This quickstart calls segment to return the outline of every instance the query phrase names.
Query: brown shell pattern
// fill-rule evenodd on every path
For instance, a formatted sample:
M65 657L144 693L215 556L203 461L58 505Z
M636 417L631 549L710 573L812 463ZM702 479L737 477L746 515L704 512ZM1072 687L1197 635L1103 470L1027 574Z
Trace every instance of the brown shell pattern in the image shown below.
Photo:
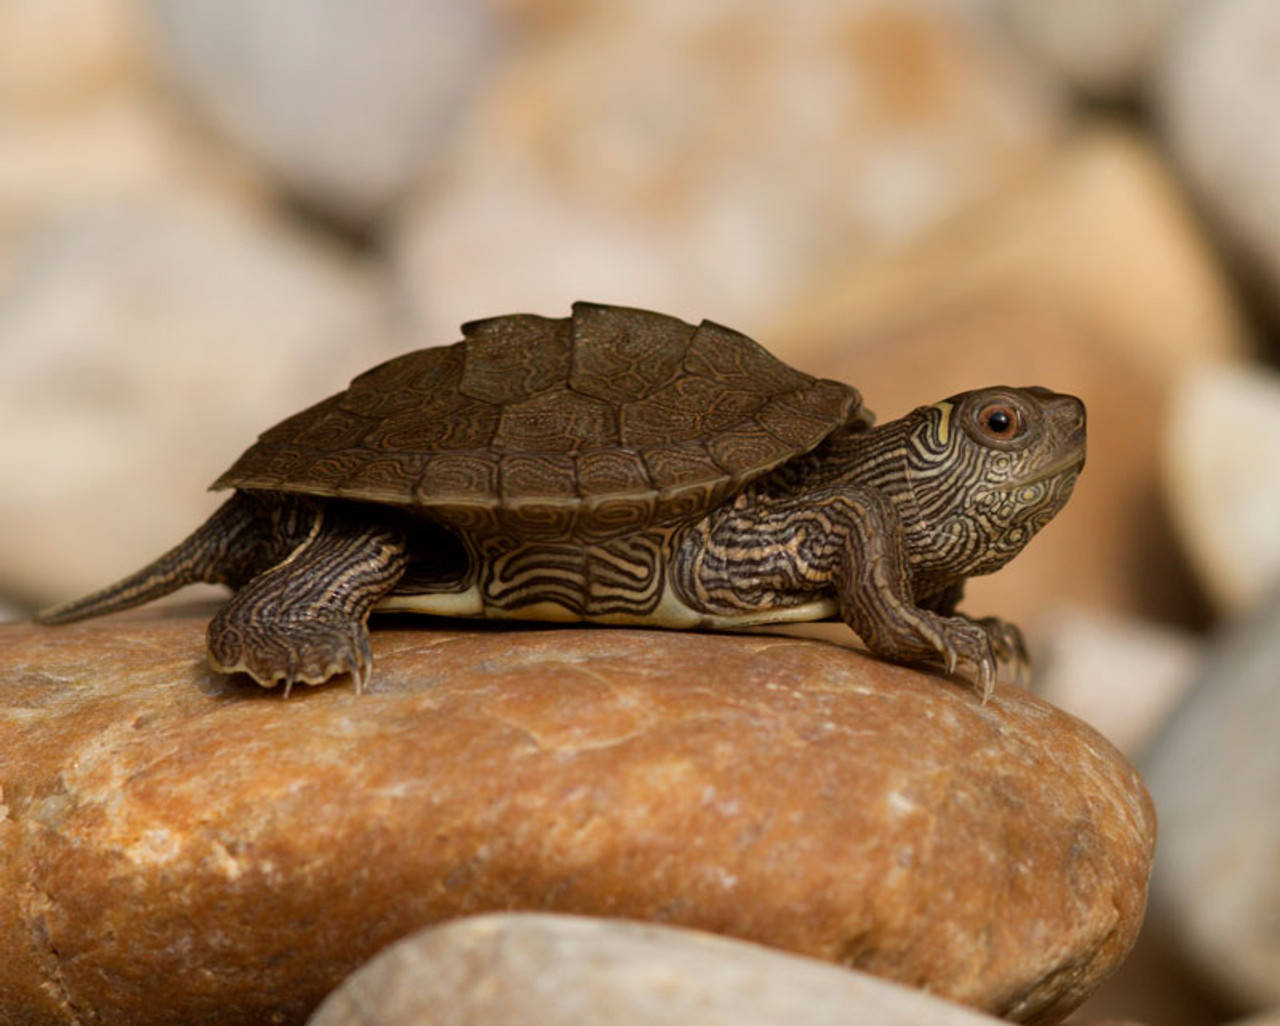
M214 485L340 497L416 508L465 530L533 537L604 537L699 516L754 478L812 448L841 424L872 422L855 389L791 369L744 335L706 320L696 327L676 318L636 309L578 302L567 319L518 314L467 323L457 344L412 352L382 364L355 378L348 389L268 429Z

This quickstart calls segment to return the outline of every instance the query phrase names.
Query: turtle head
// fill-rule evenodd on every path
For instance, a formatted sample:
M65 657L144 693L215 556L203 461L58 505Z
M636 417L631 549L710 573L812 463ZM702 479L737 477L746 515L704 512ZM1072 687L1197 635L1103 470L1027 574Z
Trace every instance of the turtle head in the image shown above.
M914 411L905 418L909 432L905 472L910 511L907 520L908 560L916 571L951 579L992 572L1007 563L1066 503L1085 461L1086 418L1084 405L1078 398L1037 387L998 386L963 393Z

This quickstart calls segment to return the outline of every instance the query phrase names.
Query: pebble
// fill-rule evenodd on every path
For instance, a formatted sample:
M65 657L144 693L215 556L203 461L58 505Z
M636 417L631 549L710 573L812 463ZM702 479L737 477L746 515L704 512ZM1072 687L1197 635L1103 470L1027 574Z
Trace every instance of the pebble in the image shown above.
M12 270L0 297L0 347L5 364L0 383L0 479L22 485L0 488L0 580L32 606L64 599L130 572L188 534L221 501L204 489L266 426L344 387L352 376L404 347L388 331L378 271L290 222L228 201L222 193L183 187L93 202L41 216L8 241Z
M800 4L627 0L607 5L583 5L511 61L475 105L439 178L430 182L391 233L401 287L426 336L447 338L459 322L489 310L560 311L579 298L659 309L696 320L706 316L747 330L788 301L831 261L881 252L994 194L1049 157L1061 127L1062 106L1056 92L979 18L964 15L961 6L825 0Z
M1076 88L1089 95L1110 99L1140 98L1187 0L1075 0L1067 4L1056 0L999 0L998 8L1016 34L1034 54L1054 67Z
M361 226L385 211L413 182L437 165L473 93L487 77L499 49L499 28L491 4L425 0L371 0L355 5L335 0L285 0L264 4L248 0L149 0L150 21L163 61L178 84L217 128L271 171L288 190L338 220Z
M998 1026L1000 1021L928 995L857 972L696 931L624 921L525 913L476 916L417 933L389 948L348 978L309 1020L308 1026L416 1026L436 1022L465 1023L469 1026L506 1026L522 1022L548 1026L722 1026L845 1026L852 1022L881 1026Z
M1252 616L1219 639L1200 674L1197 687L1142 760L1160 815L1160 858L1153 884L1153 911L1168 920L1186 961L1238 1008L1260 1011L1280 1004L1280 861L1275 856L1280 847L1280 697L1275 671L1280 664L1280 605L1275 596Z
M1042 626L1041 644L1034 656L1036 693L1056 706L1089 723L1132 759L1140 755L1187 693L1201 666L1204 644L1196 635L1157 622L1098 612L1081 607L1065 607L1050 615Z
M0 1021L43 1023L299 1023L339 981L383 947L416 930L473 912L523 910L610 916L708 930L868 972L1014 1021L1051 1022L1079 1003L1126 956L1142 919L1156 823L1139 776L1094 730L1019 689L1001 688L983 705L969 688L836 646L786 638L611 629L448 630L399 624L375 631L372 688L363 697L342 686L295 690L292 699L211 672L204 656L206 610L142 612L58 628L0 624L0 892L18 896L0 912Z
M1280 62L1274 58L1280 43L1280 6L1272 0L1217 0L1211 3L1189 3L1157 74L1156 103L1172 155L1195 187L1209 212L1235 248L1248 258L1260 281L1259 296L1275 304L1274 313L1280 316L1280 186Z
M1280 586L1280 460L1280 373L1259 365L1233 364L1211 367L1186 376L1172 402L1163 444L1164 490L1178 536L1208 597L1218 612L1228 618L1249 611Z

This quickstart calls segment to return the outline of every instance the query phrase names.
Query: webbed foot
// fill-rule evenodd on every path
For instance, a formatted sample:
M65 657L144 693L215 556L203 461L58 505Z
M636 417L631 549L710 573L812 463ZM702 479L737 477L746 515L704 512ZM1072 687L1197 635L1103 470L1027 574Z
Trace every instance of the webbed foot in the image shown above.
M319 512L310 535L281 562L249 580L211 621L208 630L209 663L222 673L244 672L269 689L283 680L286 697L295 683L319 684L336 675L350 673L359 692L367 685L372 661L367 619L376 602L395 585L407 564L403 537L393 526L365 523L332 507Z
M270 624L258 624L246 631L229 603L210 623L208 634L209 660L214 669L222 673L246 673L264 687L270 688L283 681L285 698L289 695L295 683L320 684L339 674L351 674L357 693L364 691L373 664L368 630L363 623L337 620L331 622L321 618L279 619Z

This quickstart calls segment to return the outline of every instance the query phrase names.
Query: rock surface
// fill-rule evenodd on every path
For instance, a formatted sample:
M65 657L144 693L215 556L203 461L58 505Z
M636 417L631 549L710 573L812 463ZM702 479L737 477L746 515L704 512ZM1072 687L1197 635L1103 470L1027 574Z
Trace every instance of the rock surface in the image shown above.
M489 1026L533 1023L542 1026L829 1026L997 1026L999 1021L913 990L863 974L696 931L624 921L524 913L473 917L415 934L386 950L344 982L309 1020L309 1026L420 1026L442 1022Z
M450 630L432 626L375 630L372 694L332 686L281 697L213 674L204 662L204 611L107 619L59 628L0 625L0 889L17 899L0 904L0 1018L30 1024L71 1023L91 1013L101 1023L298 1023L339 980L385 945L423 926L473 912L514 909L586 913L693 926L833 961L1023 1022L1056 1022L1124 958L1142 918L1156 824L1138 774L1093 730L1022 691L1000 688L985 706L966 688L834 646L772 637L608 630Z
M1187 0L1075 0L1067 4L1056 0L999 0L999 8L1015 31L1032 52L1058 69L1073 85L1087 93L1106 98L1132 97L1142 92L1151 71L1157 64Z
M1106 124L1086 124L1043 170L988 203L876 261L858 260L834 271L770 327L753 334L795 361L833 361L840 352L859 352L924 320L1001 302L1048 308L1090 332L1100 344L1162 384L1176 382L1187 370L1208 361L1245 357L1254 349L1231 286L1178 183L1153 145L1134 134ZM1036 342L1030 337L1019 347L1007 342L1000 350L1013 372Z
M0 580L16 596L36 606L96 588L138 567L190 532L221 501L204 489L265 427L339 389L355 374L405 346L389 339L377 272L288 222L231 205L218 193L176 189L69 209L34 222L12 243L13 276L0 292L0 438L0 479L22 484L0 489Z
M1280 313L1280 148L1280 63L1274 58L1280 43L1280 6L1272 0L1217 0L1211 3L1189 3L1161 68L1156 94L1172 153L1196 186L1205 204L1241 251L1251 258L1262 280L1261 296L1276 304L1273 312Z
M468 98L486 77L497 50L497 30L491 4L439 0L373 0L354 5L337 0L290 0L266 4L245 0L150 0L151 20L165 60L177 82L224 133L271 169L291 190L338 219L360 225L383 211L409 184L440 160Z
M1032 654L1036 693L1058 707L1090 723L1130 758L1136 758L1157 734L1193 684L1202 661L1204 645L1198 636L1149 620L1109 615L1077 607L1062 609L1050 615L1042 626L1041 643Z
M1280 374L1260 366L1228 365L1205 369L1183 381L1173 400L1163 446L1164 489L1179 537L1206 592L1218 611L1230 617L1251 610L1280 585L1280 460Z
M993 194L1047 157L1062 125L1059 99L1009 45L1002 47L981 18L965 16L960 5L828 0L799 4L621 0L607 5L584 5L505 68L472 112L441 180L432 182L394 232L401 283L427 337L448 338L461 320L511 310L559 311L580 297L657 309L697 320L705 315L748 331L833 261L880 251Z
M1274 598L1248 622L1221 639L1200 675L1199 685L1143 760L1161 816L1161 856L1153 884L1153 899L1183 945L1183 954L1237 1006L1259 1010L1280 1004L1280 862L1280 752L1280 690L1276 685L1280 656L1280 603Z

